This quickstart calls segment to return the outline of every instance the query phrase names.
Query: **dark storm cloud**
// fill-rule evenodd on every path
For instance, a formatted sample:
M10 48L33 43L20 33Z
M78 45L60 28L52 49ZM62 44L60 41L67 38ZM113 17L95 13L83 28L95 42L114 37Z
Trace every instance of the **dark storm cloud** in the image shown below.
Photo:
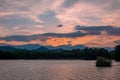
M84 34L79 31L71 33L47 33L43 34L43 36L47 36L60 37L75 37L84 36Z
M84 34L79 31L71 33L63 33L65 34L59 33L48 33L35 35L25 36L20 36L16 35L14 36L0 37L0 40L10 41L14 41L12 40L17 41L21 41L25 42L38 39L42 41L43 41L47 40L49 36L52 37L56 37L60 38L65 37L69 37L67 38L72 37L70 38L75 37L84 36Z
M120 35L120 28L119 27L105 26L87 26L89 27L85 26L79 26L79 25L74 28L79 31L81 30L85 30L87 33L87 35L97 35L101 34L102 30L103 31L107 32L108 35Z
M98 35L99 36L103 31L107 33L107 35L111 35L118 36L120 35L120 28L118 28L110 26L91 26L87 27L85 26L81 26L77 25L79 26L75 26L76 32L68 33L47 33L35 35L23 36L16 36L18 35L14 36L2 37L0 37L0 40L13 41L11 40L20 41L26 41L24 42L29 41L39 39L39 40L44 41L48 39L48 37L56 37L60 38L64 37L71 38L79 37L89 35ZM85 33L83 32L81 31L85 31Z
M19 36L15 35L17 36L10 36L4 37L0 37L0 40L10 41L14 41L12 40L17 41L21 41L25 42L31 40L29 39L33 39L28 37L30 36Z
M22 36L17 35L4 37L0 37L0 40L10 41L14 41L12 40L17 41L28 42L29 41L38 39L42 41L44 41L48 38L43 37L40 33L40 35L34 35L26 36L22 35L24 36L20 35Z

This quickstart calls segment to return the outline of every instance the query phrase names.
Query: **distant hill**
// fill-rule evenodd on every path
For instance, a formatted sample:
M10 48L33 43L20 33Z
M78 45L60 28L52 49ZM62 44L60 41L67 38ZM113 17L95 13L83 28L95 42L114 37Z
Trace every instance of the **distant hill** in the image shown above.
M30 50L37 49L42 46L39 45L37 44L29 44L25 45L17 46L12 46L18 49L25 49Z
M83 49L87 47L83 45L74 45L76 46L68 45L62 45L60 46L54 47L50 46L46 46L47 48L52 49L62 49L66 50L79 49Z
M36 44L26 44L28 45L14 46L13 45L11 46L9 45L1 46L1 49L11 50L10 49L12 50L17 49L22 49L31 50L35 50L39 51L42 50L40 51L51 50L63 50L61 49L66 50L79 49L83 49L87 47L83 45L78 45L74 46L70 45L63 45L55 47L51 46L43 46Z
M18 50L16 48L9 46L0 46L0 50L7 51L11 51Z
M63 45L55 47L51 46L44 46L36 44L28 44L26 45L15 46L11 45L4 45L7 47L11 47L15 49L20 49L33 50L49 50L47 49L53 50L57 49L57 50L61 49L65 50L78 49L76 48L80 49L83 49L87 47L83 45L74 45L76 46L68 45Z
M76 46L68 45L63 45L55 47L51 46L44 46L36 44L28 44L26 45L17 46L9 45L0 45L0 50L8 51L19 50L24 50L22 49L29 50L33 50L40 51L53 50L68 50L77 49L81 49L88 48L86 46L82 45L74 45ZM115 49L111 47L110 47L109 47L104 48L110 51ZM93 46L93 48L94 48L94 47ZM97 48L98 48L98 47L97 46Z
M38 49L33 49L36 51L48 51L49 49L45 47L41 46L43 47L39 47Z

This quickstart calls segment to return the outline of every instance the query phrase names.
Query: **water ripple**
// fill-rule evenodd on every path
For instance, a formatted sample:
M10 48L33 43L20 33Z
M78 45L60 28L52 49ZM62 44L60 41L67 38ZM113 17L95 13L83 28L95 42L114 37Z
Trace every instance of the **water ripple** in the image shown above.
M1 60L0 63L0 80L120 80L120 63L114 63L112 67L100 68L95 67L95 61L91 61L73 60Z

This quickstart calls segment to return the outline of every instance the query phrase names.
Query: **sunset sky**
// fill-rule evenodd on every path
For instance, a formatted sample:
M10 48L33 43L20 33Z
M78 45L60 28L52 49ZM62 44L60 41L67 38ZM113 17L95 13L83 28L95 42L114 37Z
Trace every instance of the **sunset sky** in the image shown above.
M113 47L118 44L120 44L120 0L0 0L0 44L18 45L33 44L48 45L55 46L66 45L70 44L74 46L75 45L84 45L90 47Z

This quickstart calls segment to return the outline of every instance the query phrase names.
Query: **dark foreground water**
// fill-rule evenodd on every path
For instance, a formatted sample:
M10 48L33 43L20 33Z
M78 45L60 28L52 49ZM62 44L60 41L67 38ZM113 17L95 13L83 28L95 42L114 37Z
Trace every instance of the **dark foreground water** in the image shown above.
M114 63L112 67L108 68L96 68L95 65L95 61L91 61L73 60L0 60L0 80L120 80L120 63Z

